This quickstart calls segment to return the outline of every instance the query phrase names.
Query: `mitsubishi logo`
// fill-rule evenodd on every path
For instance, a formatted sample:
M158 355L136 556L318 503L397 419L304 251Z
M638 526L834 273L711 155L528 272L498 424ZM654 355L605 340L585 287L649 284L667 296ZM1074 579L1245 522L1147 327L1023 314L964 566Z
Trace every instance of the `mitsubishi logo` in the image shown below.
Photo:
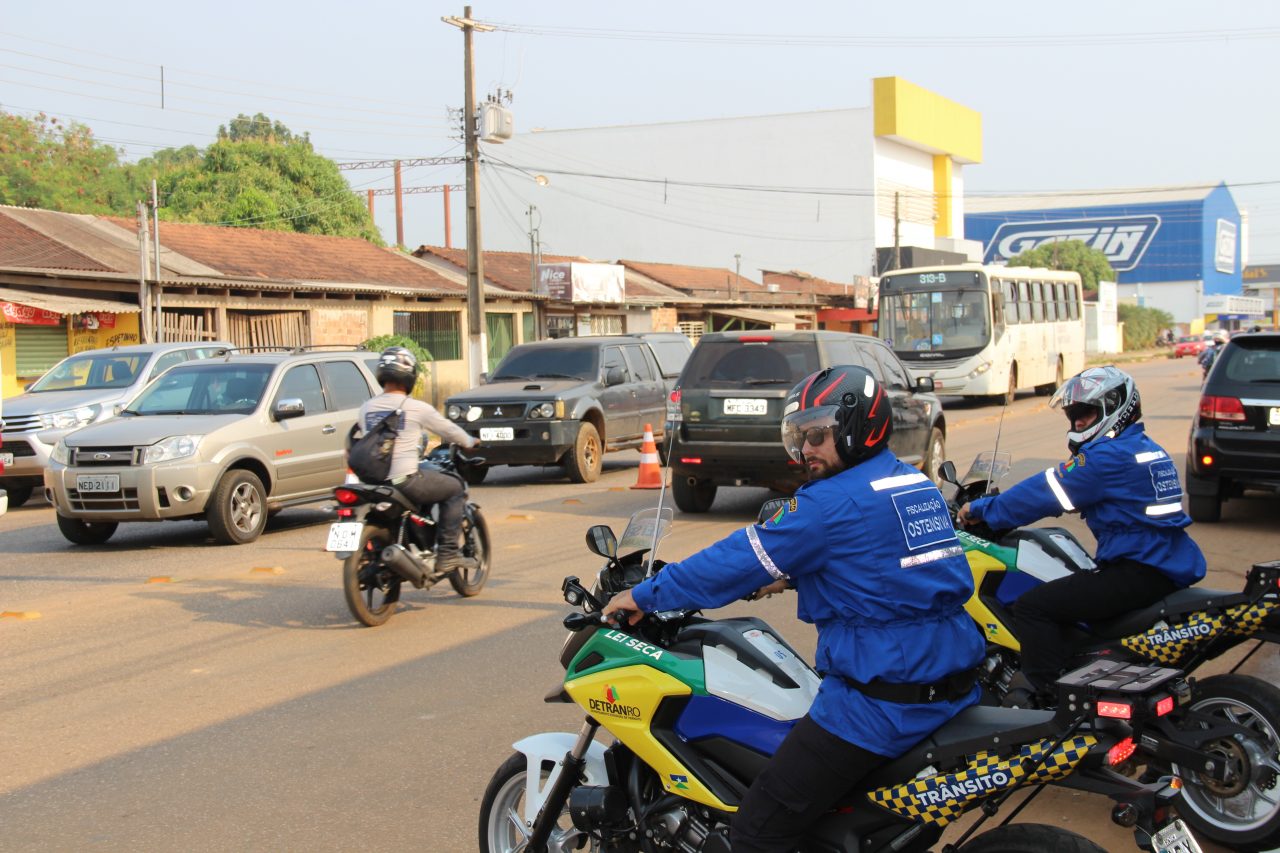
M502 417L502 412L501 407L495 407L494 412L494 417Z

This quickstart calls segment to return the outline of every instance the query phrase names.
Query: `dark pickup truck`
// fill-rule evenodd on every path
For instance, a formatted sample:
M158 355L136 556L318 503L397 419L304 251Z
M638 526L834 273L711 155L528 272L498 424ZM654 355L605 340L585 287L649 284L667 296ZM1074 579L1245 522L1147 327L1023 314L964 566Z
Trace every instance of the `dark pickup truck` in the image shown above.
M693 347L688 338L680 333L647 333L630 335L567 338L527 343L512 348L497 366L485 384L453 396L446 401L445 416L482 441L487 465L562 465L571 482L595 482L601 470L604 452L641 446L645 425L652 425L657 442L662 442L667 396ZM473 485L483 480L489 467L470 468L468 479Z

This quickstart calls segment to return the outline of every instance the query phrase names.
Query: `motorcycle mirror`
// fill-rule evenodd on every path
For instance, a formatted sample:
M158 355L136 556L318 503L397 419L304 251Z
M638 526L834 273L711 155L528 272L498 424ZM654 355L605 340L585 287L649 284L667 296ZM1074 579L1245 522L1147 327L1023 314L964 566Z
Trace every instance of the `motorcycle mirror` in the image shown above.
M589 550L598 555L611 559L617 556L617 539L611 528L606 525L597 525L589 528L586 534L586 543Z
M959 487L960 485L957 477L956 468L952 461L948 460L942 463L939 469L939 476L943 481Z
M568 630L572 632L577 632L593 625L599 625L599 619L596 615L579 612L574 612L566 615L563 621L563 626Z
M791 499L787 498L779 498L765 501L761 506L757 516L757 523L762 524L767 520L775 515L782 508L788 504Z

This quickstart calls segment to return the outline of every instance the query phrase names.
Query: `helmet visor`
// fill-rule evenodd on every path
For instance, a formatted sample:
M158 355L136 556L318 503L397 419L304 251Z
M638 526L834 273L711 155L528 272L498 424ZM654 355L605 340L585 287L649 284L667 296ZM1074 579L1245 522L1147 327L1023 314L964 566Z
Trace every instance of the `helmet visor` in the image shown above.
M837 406L819 406L785 416L781 424L781 436L784 447L789 455L796 461L803 461L803 447L807 443L817 447L832 439L833 431L837 424L836 416L839 410Z

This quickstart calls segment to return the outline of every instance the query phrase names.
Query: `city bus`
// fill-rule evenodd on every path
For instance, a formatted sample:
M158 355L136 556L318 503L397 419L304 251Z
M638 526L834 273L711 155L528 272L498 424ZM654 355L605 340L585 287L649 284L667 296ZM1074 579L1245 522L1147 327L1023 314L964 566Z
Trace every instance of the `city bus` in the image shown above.
M882 275L879 288L878 334L916 374L932 376L937 393L1012 402L1017 390L1032 388L1039 394L1049 394L1067 378L1083 369L1086 337L1082 285L1078 273L1025 267L966 264L893 270Z

